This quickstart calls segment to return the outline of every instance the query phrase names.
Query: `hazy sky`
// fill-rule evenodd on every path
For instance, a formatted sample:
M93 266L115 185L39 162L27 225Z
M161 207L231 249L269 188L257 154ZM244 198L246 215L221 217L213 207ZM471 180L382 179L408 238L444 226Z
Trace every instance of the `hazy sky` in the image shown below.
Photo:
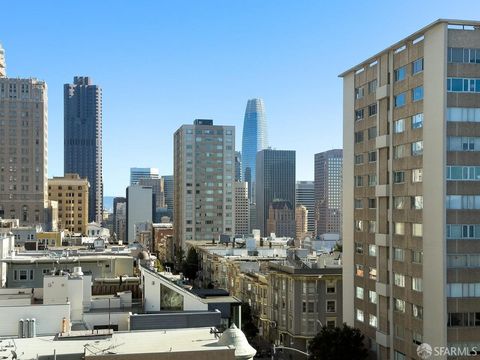
M49 177L63 175L63 83L72 82L75 75L88 75L103 88L104 195L123 195L128 184L130 167L159 167L161 174L171 174L173 158L172 145L174 132L180 125L193 122L194 118L212 118L216 124L236 125L236 148L240 151L243 117L247 99L262 96L265 101L270 145L278 149L292 149L297 151L297 180L313 180L313 154L342 146L342 83L337 74L439 18L480 19L480 1L439 0L425 1L402 1L240 0L144 1L110 0L42 1L3 0L0 9L0 40L6 51L8 75L12 77L36 77L47 81L49 101Z

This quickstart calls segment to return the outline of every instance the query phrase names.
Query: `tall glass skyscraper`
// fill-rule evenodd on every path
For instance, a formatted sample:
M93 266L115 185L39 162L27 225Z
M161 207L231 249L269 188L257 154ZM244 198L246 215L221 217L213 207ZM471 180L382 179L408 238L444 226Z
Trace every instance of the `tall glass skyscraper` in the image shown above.
M98 85L94 85L90 77L75 76L73 84L64 84L64 173L78 173L82 178L86 177L90 183L89 198L89 221L102 222L103 200L103 177L102 154L102 90Z
M263 99L258 98L248 100L244 118L242 145L242 180L248 183L248 192L251 203L255 201L256 164L256 156L258 151L268 148L267 126Z

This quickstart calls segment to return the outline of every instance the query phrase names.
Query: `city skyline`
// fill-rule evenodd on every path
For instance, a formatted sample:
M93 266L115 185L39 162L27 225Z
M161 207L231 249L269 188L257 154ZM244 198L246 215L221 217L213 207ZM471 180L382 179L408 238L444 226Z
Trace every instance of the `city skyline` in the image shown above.
M25 25L13 33L15 16L6 17L0 26L10 77L36 77L47 82L49 89L49 177L63 175L62 116L63 112L62 85L70 81L73 76L90 76L104 88L104 192L106 196L121 196L129 182L129 167L158 167L161 174L172 174L173 158L171 136L177 127L193 118L213 118L223 124L236 126L236 142L240 145L245 100L255 97L263 97L268 107L270 146L280 149L295 149L298 155L297 179L313 180L313 154L341 146L341 82L336 76L351 64L359 61L437 18L468 18L480 8L480 4L472 1L458 1L453 9L448 3L428 1L415 5L416 17L407 22L400 16L383 16L394 13L395 4L372 5L371 14L379 21L362 24L362 30L367 32L387 28L378 37L378 41L370 46L357 38L354 14L363 11L361 4L339 3L326 5L309 2L294 4L263 3L250 6L248 2L218 6L215 2L174 4L165 4L142 1L134 7L116 7L107 1L96 5L96 12L89 15L89 28L70 28L70 14L79 11L85 4L31 4L27 7L11 2L5 5L5 12L22 14ZM41 43L30 36L35 32L44 39ZM136 131L140 121L149 131ZM343 23L337 23L339 13L346 14ZM110 12L114 21L105 19L106 12ZM145 91L126 90L138 87L144 87ZM286 32L283 23L291 24ZM121 25L133 22L130 28ZM70 32L61 31L68 27ZM327 35L334 31L336 36ZM47 21L50 26L42 26Z

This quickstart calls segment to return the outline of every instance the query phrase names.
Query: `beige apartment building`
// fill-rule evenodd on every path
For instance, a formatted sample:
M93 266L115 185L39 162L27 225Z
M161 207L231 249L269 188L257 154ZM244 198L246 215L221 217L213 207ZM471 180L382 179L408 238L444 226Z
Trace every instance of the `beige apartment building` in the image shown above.
M344 321L362 330L379 359L417 359L417 346L425 342L432 347L446 346L457 349L480 347L480 156L480 22L452 20L438 20L340 75L344 84L343 248L344 254L343 309Z
M68 230L73 233L79 233L86 234L88 222L88 207L89 185L87 178L82 178L77 174L65 174L65 177L54 177L48 180L48 194L49 200L58 201L58 226L60 230Z
M246 182L235 181L233 184L234 188L235 196L234 215L235 221L235 235L247 235L251 232L249 231L250 225L250 210L248 192L248 183Z
M27 79L13 78L6 77L6 72L4 50L0 47L0 218L18 218L21 226L30 226L36 224L42 224L47 228L51 228L54 216L48 202L47 195L47 171L48 125L47 86L45 82L34 78Z

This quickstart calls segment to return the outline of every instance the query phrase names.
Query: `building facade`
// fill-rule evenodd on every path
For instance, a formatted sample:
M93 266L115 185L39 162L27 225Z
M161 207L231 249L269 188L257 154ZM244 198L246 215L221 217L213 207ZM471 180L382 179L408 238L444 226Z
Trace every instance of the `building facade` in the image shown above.
M261 235L265 237L268 233L267 228L267 221L270 205L274 199L289 201L291 204L295 204L295 151L287 150L281 150L265 149L257 152L256 171L256 210L257 216L256 227L261 230Z
M296 181L296 205L303 205L308 211L307 231L314 235L315 231L315 192L314 181Z
M480 326L476 319L480 313L480 304L476 290L479 283L480 227L476 200L480 192L479 177L474 173L479 170L480 115L480 37L479 22L438 20L342 74L344 85L344 214L343 225L344 277L344 318L347 323L361 329L377 350L378 358L402 359L416 358L417 346L422 343L464 349L480 346ZM447 359L447 355L435 357Z
M121 240L126 241L126 197L115 197L113 201L113 231L116 235L117 240Z
M126 191L127 207L126 215L127 219L126 228L127 242L132 243L136 240L137 230L138 226L140 231L141 224L149 223L151 224L153 220L154 206L152 188L148 186L144 186L137 184L135 184L128 187Z
M94 85L90 77L75 76L73 84L64 84L64 173L78 173L81 178L87 178L90 184L89 199L89 221L102 222L103 206L103 180L102 145L102 90L98 85Z
M242 175L241 162L242 164L241 156L241 152L237 151L235 151L235 181L242 181Z
M59 230L68 230L73 233L77 233L86 234L86 229L88 222L88 208L89 186L88 180L85 178L82 179L78 174L65 174L65 177L55 177L48 180L48 196L49 200L58 202L58 220L57 225Z
M307 208L303 205L297 205L295 209L296 234L295 239L300 240L304 238L308 231L308 216L309 212Z
M268 147L268 143L267 124L263 99L258 98L248 100L245 112L243 128L242 145L242 160L241 164L242 174L242 180L249 184L248 190L251 202L255 202L256 163L256 158L257 152Z
M174 190L174 186L173 175L169 175L165 176L161 176L164 182L164 190L165 204L167 208L173 211L174 207L174 196L173 194Z
M140 179L158 179L160 178L159 174L159 170L156 168L141 168L133 167L135 168L130 168L130 185L133 185L139 183Z
M268 213L267 224L267 230L266 235L269 236L273 233L279 237L286 237L295 238L296 233L295 210L290 202L288 201L274 199L270 204Z
M174 136L174 235L178 245L184 246L185 241L192 240L217 240L222 233L231 236L235 234L234 204L234 176L235 128L231 126L214 125L212 120L196 119L193 125L184 125L177 130Z
M326 233L332 233L341 234L342 230L342 168L343 160L342 149L335 149L320 153L315 154L314 163L315 181L314 185L315 191L315 207L316 229L316 237Z
M47 192L48 108L47 103L47 86L45 82L33 78L29 79L11 78L6 77L5 61L3 49L0 49L0 205L0 218L16 218L20 220L20 225L44 224L48 229L50 219Z
M250 217L248 191L248 184L245 182L236 181L232 184L234 185L235 199L234 211L235 223L235 235L248 235L250 232Z
M152 188L152 192L154 196L154 205L156 209L165 207L164 184L164 179L159 177L160 178L141 178L138 180L138 184L141 185L145 186L149 186Z

